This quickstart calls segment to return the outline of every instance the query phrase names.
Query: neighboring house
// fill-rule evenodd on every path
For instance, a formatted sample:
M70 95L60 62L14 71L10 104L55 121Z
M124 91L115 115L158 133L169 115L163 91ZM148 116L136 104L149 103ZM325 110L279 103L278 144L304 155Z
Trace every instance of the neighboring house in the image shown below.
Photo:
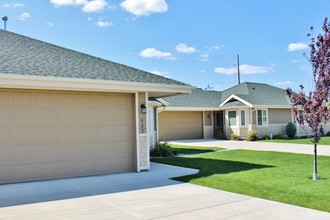
M195 88L186 84L130 67L88 55L6 31L0 30L0 183L4 183L79 176L149 169L149 141L148 134L150 129L148 105L148 100L171 95L189 93Z
M228 137L234 133L245 139L249 131L254 130L258 131L259 137L272 134L286 134L285 128L288 122L294 121L291 111L291 105L289 99L284 90L270 85L258 83L245 82L239 85L232 87L221 92L215 91L205 91L201 89L196 89L190 94L176 96L164 98L166 102L163 106L158 108L159 113L158 118L159 140L189 139L210 138L217 137L218 134L223 133ZM298 135L302 135L305 133L298 127Z

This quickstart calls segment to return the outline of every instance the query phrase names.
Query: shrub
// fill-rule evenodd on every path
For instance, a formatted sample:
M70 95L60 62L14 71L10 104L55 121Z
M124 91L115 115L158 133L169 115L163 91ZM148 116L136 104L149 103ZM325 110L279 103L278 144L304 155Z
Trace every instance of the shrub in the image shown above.
M258 139L258 131L254 130L251 130L248 134L246 140L249 141L257 141Z
M178 152L169 145L166 141L164 142L156 142L152 149L150 151L150 156L155 157L168 157L175 156L177 153Z
M283 135L281 134L277 134L273 136L273 139L283 139Z
M264 135L262 138L262 140L270 140L270 136L268 135Z
M220 140L227 140L226 134L222 132L219 131L217 134L216 138Z
M295 137L297 129L295 124L291 122L289 122L286 127L286 133L289 139L293 139Z
M330 136L330 132L329 130L326 134L326 136Z
M230 137L231 140L235 140L236 141L240 140L240 138L237 134L233 133L232 133Z

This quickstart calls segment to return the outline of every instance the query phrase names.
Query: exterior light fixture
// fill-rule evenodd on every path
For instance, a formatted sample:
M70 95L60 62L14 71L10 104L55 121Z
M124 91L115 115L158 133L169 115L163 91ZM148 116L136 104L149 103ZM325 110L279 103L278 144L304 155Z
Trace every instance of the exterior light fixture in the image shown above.
M146 104L142 104L140 105L142 114L146 114L147 113L147 109L145 105Z

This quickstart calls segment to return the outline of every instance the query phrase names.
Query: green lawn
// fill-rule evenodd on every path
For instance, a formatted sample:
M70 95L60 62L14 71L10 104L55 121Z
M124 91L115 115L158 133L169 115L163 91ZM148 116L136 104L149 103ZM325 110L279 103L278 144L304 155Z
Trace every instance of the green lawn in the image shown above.
M330 212L330 157L322 156L318 156L319 168L319 176L320 180L314 182L311 178L312 174L312 155L293 154L289 153L240 150L233 150L231 151L222 151L182 157L158 158L153 158L152 161L186 167L195 168L201 170L198 174L174 178L177 180L214 188L252 196L281 202Z
M303 139L286 139L288 140L280 139L267 140L263 140L261 141L267 142L284 143L302 144L310 144L312 145L311 139L305 138ZM318 144L323 145L330 145L330 137L322 137Z
M224 148L214 147L203 147L189 146L185 146L181 145L171 144L171 147L175 149L178 153L179 154L197 154L202 153L213 152L221 150L224 150Z

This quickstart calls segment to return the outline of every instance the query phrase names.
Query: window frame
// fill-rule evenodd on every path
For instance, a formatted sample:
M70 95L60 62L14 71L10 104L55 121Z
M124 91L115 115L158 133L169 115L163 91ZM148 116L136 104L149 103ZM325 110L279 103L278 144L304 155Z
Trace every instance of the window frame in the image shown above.
M256 112L256 121L257 127L267 127L268 125L268 109L257 109ZM258 112L261 111L261 125L259 125L259 121ZM263 122L263 118L265 117L266 119L265 124ZM265 112L265 116L263 114L263 112Z
M246 127L247 125L247 124L246 121L247 123L246 116L246 110L245 109L241 109L240 112L240 126L242 127ZM242 113L244 110L244 126L242 123Z
M228 114L228 126L231 127L238 127L237 114L237 110L229 110L227 114ZM231 125L230 122L230 112L235 112L235 120L236 124L235 125Z

